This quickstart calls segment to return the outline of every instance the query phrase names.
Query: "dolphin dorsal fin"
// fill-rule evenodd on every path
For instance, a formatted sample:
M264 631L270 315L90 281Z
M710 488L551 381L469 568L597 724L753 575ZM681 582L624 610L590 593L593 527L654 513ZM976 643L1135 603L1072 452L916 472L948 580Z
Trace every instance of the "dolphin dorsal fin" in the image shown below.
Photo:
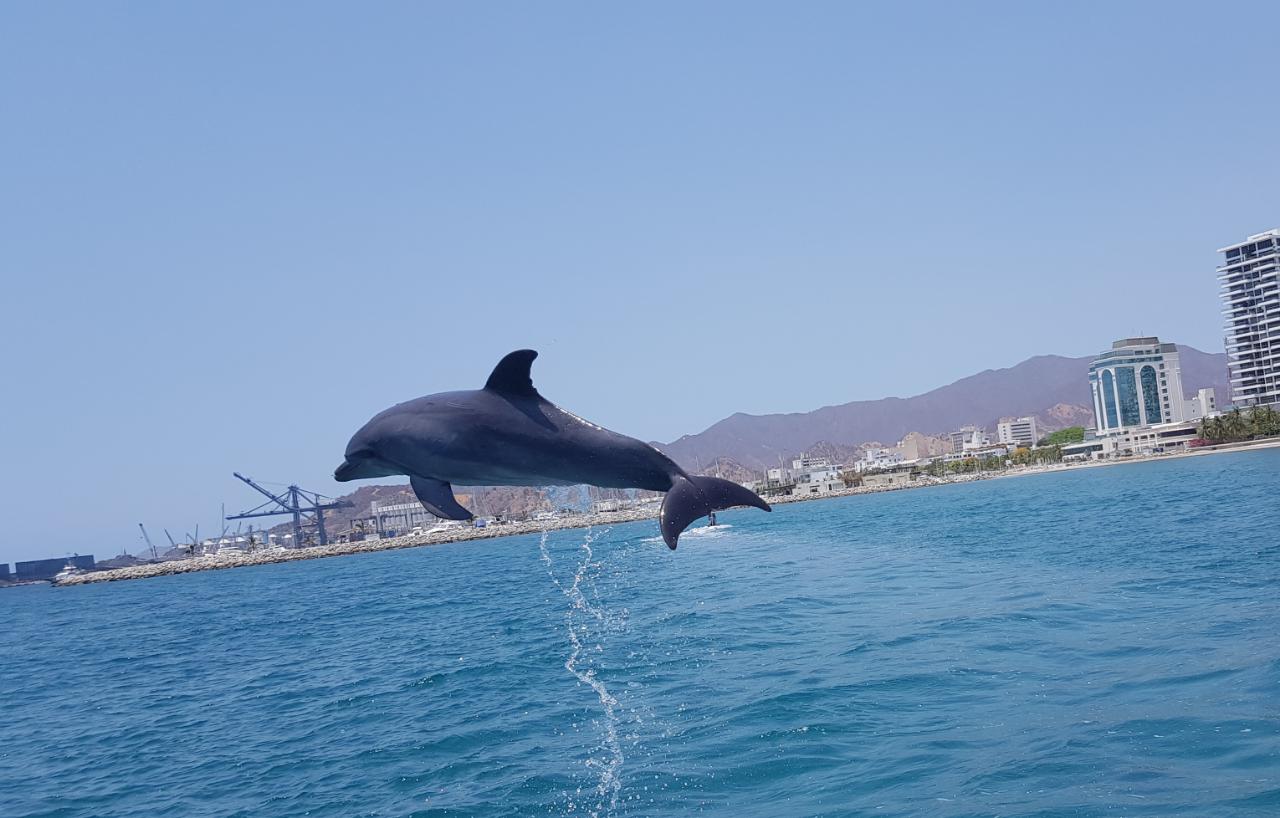
M485 389L501 394L530 397L536 397L538 393L533 385L530 372L532 363L539 353L527 349L512 352L503 357L494 368L485 385Z

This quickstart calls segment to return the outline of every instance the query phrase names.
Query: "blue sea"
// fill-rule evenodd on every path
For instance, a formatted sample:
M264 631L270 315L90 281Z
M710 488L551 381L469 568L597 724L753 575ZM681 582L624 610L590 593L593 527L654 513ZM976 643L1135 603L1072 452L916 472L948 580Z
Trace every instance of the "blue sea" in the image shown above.
M1280 449L1049 474L725 513L716 529L691 531L671 554L650 522L77 588L28 587L0 591L0 813L4 816L769 816L1272 816L1280 814Z

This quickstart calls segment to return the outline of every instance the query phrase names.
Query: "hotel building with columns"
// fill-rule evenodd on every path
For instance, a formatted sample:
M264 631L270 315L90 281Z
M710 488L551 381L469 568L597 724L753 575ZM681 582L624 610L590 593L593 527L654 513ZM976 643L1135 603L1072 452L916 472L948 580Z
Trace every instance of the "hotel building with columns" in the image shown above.
M1159 337L1134 337L1115 341L1111 349L1098 355L1089 368L1089 378L1098 435L1111 435L1139 428L1195 420L1216 411L1213 389L1200 389L1195 398L1186 399L1183 390L1179 354L1175 344L1160 342Z

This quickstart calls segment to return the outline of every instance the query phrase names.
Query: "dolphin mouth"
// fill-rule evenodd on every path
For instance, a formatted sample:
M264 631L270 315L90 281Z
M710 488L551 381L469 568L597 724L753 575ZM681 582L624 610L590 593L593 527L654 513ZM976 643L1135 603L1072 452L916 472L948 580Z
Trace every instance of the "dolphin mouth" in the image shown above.
M334 479L338 482L345 482L353 480L385 477L409 473L394 464L383 460L375 456L365 456L347 457L334 471Z
M338 482L346 482L357 478L360 464L346 459L334 472L334 479Z

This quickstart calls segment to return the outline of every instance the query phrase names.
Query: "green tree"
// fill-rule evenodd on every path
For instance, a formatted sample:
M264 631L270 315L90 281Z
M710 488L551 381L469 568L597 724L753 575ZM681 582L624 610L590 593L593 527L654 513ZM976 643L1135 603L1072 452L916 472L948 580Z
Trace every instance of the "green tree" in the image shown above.
M1056 431L1042 438L1039 442L1038 446L1059 446L1074 443L1078 443L1083 441L1085 437L1085 430L1083 426L1074 426Z
M1253 436L1258 437L1263 437L1280 435L1280 413L1268 406L1257 406L1252 408L1249 418Z
M1250 436L1250 424L1239 408L1235 408L1221 418L1223 426L1223 439L1230 442L1246 440Z

